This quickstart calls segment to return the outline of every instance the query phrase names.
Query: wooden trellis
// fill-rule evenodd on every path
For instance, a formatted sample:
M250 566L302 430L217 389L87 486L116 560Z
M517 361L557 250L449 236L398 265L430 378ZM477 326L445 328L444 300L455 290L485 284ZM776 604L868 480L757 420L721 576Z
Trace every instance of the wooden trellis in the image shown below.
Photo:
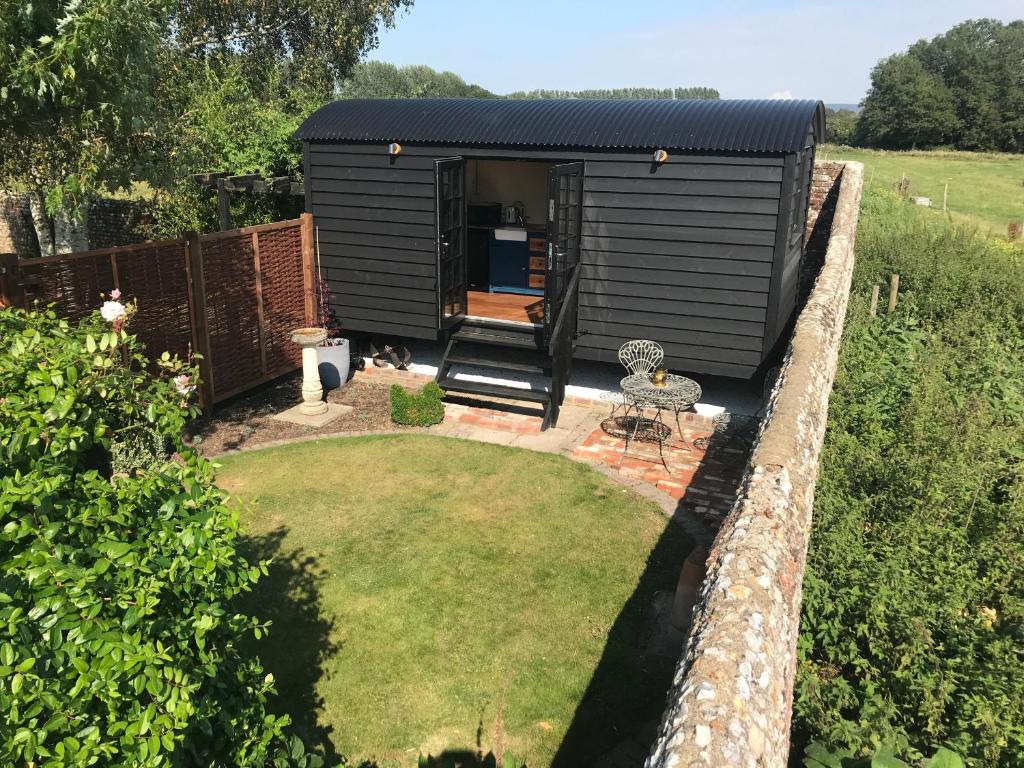
M193 350L201 355L201 401L205 408L301 366L300 349L289 340L292 330L315 323L316 305L312 217L304 213L299 219L202 235L188 234L180 238L41 258L9 258L0 261L0 302L29 308L34 304L54 304L59 313L74 321L85 317L102 303L101 296L119 288L124 300L137 300L139 310L131 325L152 358L166 351L183 357Z
M246 192L256 194L273 194L299 196L304 195L304 181L288 176L265 178L258 174L231 175L227 172L210 172L191 175L191 180L199 186L216 190L218 199L219 224L222 231L231 230L230 197L229 192Z

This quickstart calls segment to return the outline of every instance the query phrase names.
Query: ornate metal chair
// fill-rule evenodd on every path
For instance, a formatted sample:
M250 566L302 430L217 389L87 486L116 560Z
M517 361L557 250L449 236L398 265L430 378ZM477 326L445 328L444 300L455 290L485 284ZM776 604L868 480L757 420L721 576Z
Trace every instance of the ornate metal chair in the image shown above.
M621 346L618 352L618 358L620 362L630 375L640 374L649 376L654 372L664 359L664 352L661 346L655 342L647 340L636 340L627 342ZM629 404L625 393L621 391L611 393L609 398L613 404L610 418L615 418L620 410L624 413L628 411Z
M661 346L654 341L646 340L633 340L622 345L618 352L618 359L631 375L644 374L651 375L664 360L664 352Z
M660 421L644 418L644 409L652 405L633 394L622 389L611 396L613 408L610 415L602 424L602 428L608 433L624 439L625 445L620 464L629 451L630 444L637 439L658 444L660 462L667 468L663 453L662 445L667 437L665 427ZM618 359L630 376L650 377L664 360L664 350L656 342L648 340L635 340L623 344L618 351Z

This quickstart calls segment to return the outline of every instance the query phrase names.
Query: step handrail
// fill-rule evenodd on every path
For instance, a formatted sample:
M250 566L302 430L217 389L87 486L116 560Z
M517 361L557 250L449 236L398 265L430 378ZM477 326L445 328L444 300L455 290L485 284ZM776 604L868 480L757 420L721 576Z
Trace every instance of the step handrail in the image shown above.
M578 285L581 268L578 262L572 268L570 276L550 338L549 351L552 361L551 405L552 415L551 423L556 424L560 406L564 400L565 391L571 368L571 361L575 336L575 327L569 325L569 317L576 321L578 312Z
M580 268L580 264L578 263L571 268L571 275L561 302L560 312L557 318L551 334L552 343L554 344L559 338L563 331L563 327L566 321L566 316L576 313L567 312L568 305L576 303L575 298L578 294L578 287Z

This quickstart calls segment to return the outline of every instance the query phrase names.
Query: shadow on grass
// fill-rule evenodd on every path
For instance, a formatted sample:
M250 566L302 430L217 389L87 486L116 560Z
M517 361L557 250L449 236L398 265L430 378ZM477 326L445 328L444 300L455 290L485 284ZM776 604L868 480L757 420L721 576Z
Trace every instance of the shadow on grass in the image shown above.
M688 486L688 496L679 501L675 514L688 522L688 530L703 532L696 541L679 523L669 520L652 550L634 592L623 605L607 637L604 651L553 761L553 768L576 768L587 765L602 768L640 768L648 757L658 732L673 678L687 641L689 616L681 629L672 625L672 605L682 565L695 545L709 547L714 532L695 515L694 506L718 505L709 517L724 516L733 504L722 492L735 481L734 491L738 490L749 449L745 443L738 448L734 435L723 430L704 439L705 454ZM723 475L730 479L723 484Z
M278 695L270 700L270 711L291 716L292 731L302 739L308 748L325 756L328 765L337 765L341 760L331 738L331 729L318 721L317 714L324 702L315 689L324 672L324 664L340 649L330 639L335 622L321 610L319 567L315 558L301 551L283 550L282 545L288 532L285 527L263 535L244 537L243 550L250 561L271 560L269 572L243 600L241 606L247 613L272 622L268 635L259 640L247 639L244 651L250 651L259 656L266 670L274 675Z
M552 763L557 768L574 768L578 766L643 764L646 746L653 741L677 659L682 649L682 637L669 626L672 597L680 568L693 543L679 526L669 521L649 556L635 590L622 607L608 634L602 655Z
M500 764L492 751L484 754L478 751L464 750L446 750L437 756L429 755L419 760L419 768L522 768L522 766L511 763Z
M709 545L709 536L698 542L677 523L668 520L649 556L635 589L622 606L606 638L604 650L551 765L557 768L584 766L627 768L642 766L655 739L675 670L686 643L686 633L671 626L673 596L684 560L696 544ZM249 613L273 622L269 636L250 645L276 679L279 694L272 702L273 710L291 716L294 731L308 746L326 756L328 766L340 763L330 729L317 720L323 702L316 691L327 661L341 649L329 639L335 623L321 611L321 577L316 558L303 552L282 549L288 530L282 527L266 535L247 537L244 550L250 559L272 559L269 576L263 578L242 605ZM750 444L725 431L707 437L705 455L690 484L690 498L681 500L676 515L693 518L695 508L715 503L727 511L731 504L725 497L714 501L715 491L722 497L723 475L735 474L737 487ZM481 722L477 734L477 749L453 748L422 758L420 764L428 768L519 768L520 761L499 749L484 752ZM359 768L376 768L373 762L361 762Z
M500 736L495 748L499 754L492 750L484 752L484 723L482 715L476 727L475 750L464 748L447 748L437 755L429 754L425 755L421 754L418 759L418 768L531 768L523 761L511 754L503 753ZM495 724L495 729L502 729L499 712L499 722ZM360 768L379 768L376 766L364 766Z

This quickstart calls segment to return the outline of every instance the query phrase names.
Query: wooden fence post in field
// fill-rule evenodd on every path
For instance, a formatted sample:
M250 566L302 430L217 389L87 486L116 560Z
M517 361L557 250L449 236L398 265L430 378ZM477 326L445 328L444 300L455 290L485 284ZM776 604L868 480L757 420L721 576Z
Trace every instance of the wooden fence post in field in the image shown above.
M303 280L305 325L312 326L316 323L317 307L314 262L314 241L313 218L311 213L306 212L301 214L300 220L302 271Z
M870 304L869 315L871 317L875 317L877 313L877 308L879 297L880 287L877 283L872 288Z
M190 232L183 235L186 241L185 256L193 341L193 350L201 356L199 362L200 376L199 401L203 410L209 412L213 406L213 395L212 364L210 351L209 330L207 321L206 298L201 242L197 233Z
M900 278L898 274L892 274L890 280L888 303L888 309L887 311L891 313L896 308Z

